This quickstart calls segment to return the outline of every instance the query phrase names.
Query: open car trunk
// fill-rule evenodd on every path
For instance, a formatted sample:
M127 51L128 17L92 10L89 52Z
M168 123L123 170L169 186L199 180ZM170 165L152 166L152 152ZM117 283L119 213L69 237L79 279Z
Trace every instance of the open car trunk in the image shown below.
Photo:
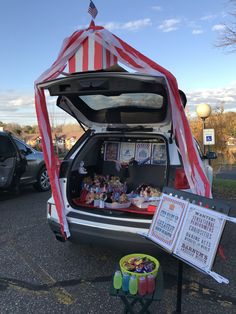
M69 174L67 174L67 197L72 207L80 209L89 210L116 211L127 213L153 214L153 212L148 210L148 205L155 205L159 198L163 186L167 185L169 161L166 140L163 136L150 134L125 134L116 133L112 134L98 134L90 137L76 156L73 155L73 162L68 168ZM63 162L70 164L69 157ZM142 200L139 195L143 195ZM62 165L61 169L66 168ZM138 202L138 194L140 203Z
M56 105L75 118L80 123L91 129L114 128L123 128L139 126L148 127L163 126L170 127L171 119L170 109L168 103L168 90L165 81L163 77L124 72L99 72L76 73L64 78L57 79L39 84L41 88L48 89L51 96L59 96Z

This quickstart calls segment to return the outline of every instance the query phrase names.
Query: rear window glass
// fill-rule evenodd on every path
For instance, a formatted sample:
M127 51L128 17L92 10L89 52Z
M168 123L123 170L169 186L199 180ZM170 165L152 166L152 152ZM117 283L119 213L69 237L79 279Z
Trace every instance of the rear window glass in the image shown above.
M113 108L117 108L126 107L132 108L155 109L161 109L163 105L164 101L164 97L162 95L151 93L126 93L115 96L96 95L92 95L80 96L84 103L92 109L95 110L99 110Z

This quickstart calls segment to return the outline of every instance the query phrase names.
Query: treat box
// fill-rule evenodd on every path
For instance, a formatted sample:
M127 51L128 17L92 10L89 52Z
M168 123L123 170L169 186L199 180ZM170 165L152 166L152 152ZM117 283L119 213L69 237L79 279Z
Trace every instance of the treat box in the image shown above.
M117 209L122 208L126 208L130 206L131 204L131 202L124 203L120 203L114 202L116 203L106 203L105 201L104 205L105 203L105 208Z
M140 208L146 208L150 205L157 205L160 199L160 197L150 197L148 198L146 197L139 196L137 197L130 198L132 204Z
M142 203L138 203L134 204L136 207L141 208L148 208L149 205L152 205L157 206L159 202L160 201L146 201Z

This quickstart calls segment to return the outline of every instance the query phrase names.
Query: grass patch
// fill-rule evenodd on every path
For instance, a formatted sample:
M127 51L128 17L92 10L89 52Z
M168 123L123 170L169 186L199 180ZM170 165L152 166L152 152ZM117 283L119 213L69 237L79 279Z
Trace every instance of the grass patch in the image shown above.
M214 178L213 181L213 188L212 186L213 197L218 198L232 199L236 199L236 180L223 179L219 178Z

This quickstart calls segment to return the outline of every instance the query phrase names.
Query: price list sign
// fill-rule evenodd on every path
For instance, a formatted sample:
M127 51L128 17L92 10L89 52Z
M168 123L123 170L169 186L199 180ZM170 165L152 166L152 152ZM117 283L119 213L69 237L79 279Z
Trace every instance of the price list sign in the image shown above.
M214 261L215 256L216 252L222 232L224 227L225 221L218 213L208 209L193 204L189 204L182 228L173 253L182 259L183 259L201 269L204 271L210 270Z
M185 213L186 208L188 204L188 202L176 198L168 195L163 195L160 201L159 205L152 221L151 226L149 230L148 237L155 242L160 245L168 251L172 251L182 223Z
M236 217L232 217L211 209L193 204L180 198L174 197L163 193L158 207L154 215L148 234L145 235L146 238L151 240L173 255L178 258L199 270L211 276L219 283L229 283L228 279L213 271L212 268L219 243L226 221L230 221L236 224Z

